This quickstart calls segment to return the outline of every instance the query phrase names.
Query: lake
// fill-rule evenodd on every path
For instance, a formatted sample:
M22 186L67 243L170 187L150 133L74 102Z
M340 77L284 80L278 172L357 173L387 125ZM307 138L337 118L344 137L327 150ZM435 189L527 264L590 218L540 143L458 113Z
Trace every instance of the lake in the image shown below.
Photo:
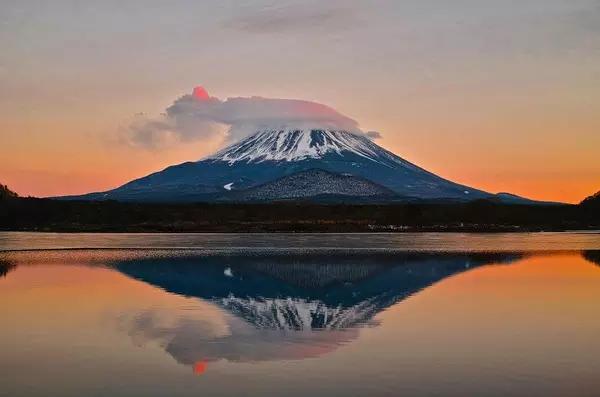
M0 233L0 396L320 396L600 396L600 233L579 233L481 234L428 233L410 234L132 234Z

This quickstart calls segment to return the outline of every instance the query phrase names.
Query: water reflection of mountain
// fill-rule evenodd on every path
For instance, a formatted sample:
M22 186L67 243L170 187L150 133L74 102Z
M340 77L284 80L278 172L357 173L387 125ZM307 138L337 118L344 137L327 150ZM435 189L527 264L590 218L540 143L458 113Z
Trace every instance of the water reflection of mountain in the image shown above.
M271 255L253 256L231 255L128 260L114 263L114 267L124 274L176 294L200 298L221 308L228 317L225 331L214 324L220 322L209 316L196 316L188 309L175 315L154 310L136 314L134 319L125 325L129 334L137 340L157 342L180 363L191 366L200 361L202 369L210 361L225 359L231 361L256 361L301 359L318 356L334 350L340 345L354 340L358 335L357 327L366 324L374 324L373 317L390 306L423 289L446 278L476 267L493 263L508 263L521 257L515 254L389 254L347 255Z
M212 302L259 328L299 330L303 329L346 328L368 322L374 315L406 297L443 279L471 268L491 263L508 262L520 257L513 254L414 254L396 255L357 255L347 256L331 255L283 256L279 255L261 256L210 256L195 258L149 259L121 262L114 266L123 273L176 294L201 298Z

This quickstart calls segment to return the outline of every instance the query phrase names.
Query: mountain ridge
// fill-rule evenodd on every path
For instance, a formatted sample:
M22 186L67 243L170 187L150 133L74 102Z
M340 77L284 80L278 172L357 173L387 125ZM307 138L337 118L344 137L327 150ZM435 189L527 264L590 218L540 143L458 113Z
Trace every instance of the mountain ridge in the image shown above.
M595 206L600 207L600 191L599 191L594 194L587 197L583 200L581 201L580 205L585 206Z
M62 197L66 199L173 202L211 201L227 196L229 192L250 189L300 172L316 169L339 175L352 175L388 189L400 197L427 200L448 200L462 202L485 199L507 200L511 202L533 202L513 195L497 196L491 193L453 182L436 175L410 162L379 146L364 134L339 130L282 128L284 129L264 129L196 162L188 162L168 167L162 170L134 180L112 190L78 196Z

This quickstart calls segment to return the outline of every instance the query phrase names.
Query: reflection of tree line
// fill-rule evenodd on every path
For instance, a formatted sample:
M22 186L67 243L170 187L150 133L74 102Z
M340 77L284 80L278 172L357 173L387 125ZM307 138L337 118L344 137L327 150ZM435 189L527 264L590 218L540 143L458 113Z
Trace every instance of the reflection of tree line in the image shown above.
M4 260L0 260L0 277L6 277L8 273L16 269L17 265L11 262Z
M589 251L584 251L582 252L582 256L587 260L599 266L600 266L600 250L587 250Z

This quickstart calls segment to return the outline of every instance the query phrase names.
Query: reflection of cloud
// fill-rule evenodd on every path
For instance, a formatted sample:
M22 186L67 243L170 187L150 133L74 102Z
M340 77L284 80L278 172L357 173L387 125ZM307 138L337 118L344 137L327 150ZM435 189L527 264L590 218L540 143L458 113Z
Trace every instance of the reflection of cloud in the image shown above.
M600 250L588 250L582 252L582 256L587 260L591 262L596 265L600 266Z
M144 345L148 343L157 343L179 363L196 367L200 361L206 369L207 363L223 359L236 362L301 359L309 357L315 357L334 350L340 345L357 337L358 333L357 329L339 330L325 332L313 330L306 330L302 332L286 332L285 330L256 327L224 312L220 318L210 317L200 317L186 309L165 311L150 310L131 317L122 317L120 327L128 333L136 345ZM222 320L227 322L226 332L215 332Z
M204 373L205 372L207 367L207 363L204 361L199 361L195 363L193 367L193 370L196 375L200 375Z

